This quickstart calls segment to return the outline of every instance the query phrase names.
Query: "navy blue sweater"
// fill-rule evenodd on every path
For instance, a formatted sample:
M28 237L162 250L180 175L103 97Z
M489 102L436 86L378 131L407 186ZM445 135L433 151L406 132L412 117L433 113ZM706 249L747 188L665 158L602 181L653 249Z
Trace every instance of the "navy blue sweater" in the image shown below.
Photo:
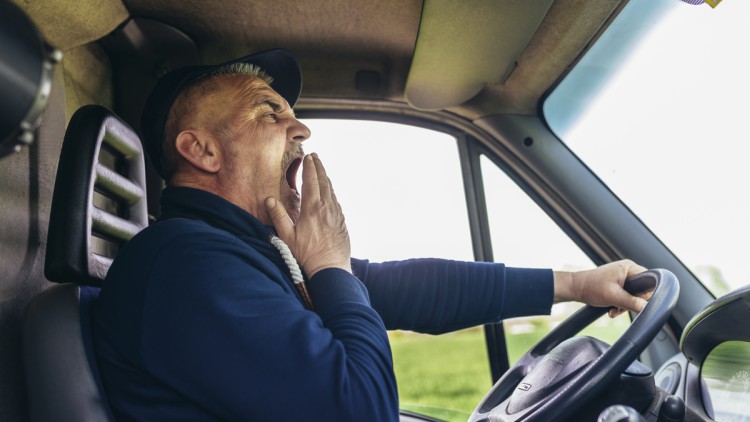
M493 263L469 263L432 259L382 263L352 260L354 275L339 269L320 270L307 284L316 309L306 310L293 286L290 274L279 253L268 240L272 230L238 207L208 192L186 188L167 188L162 195L162 214L159 220L127 243L116 257L92 312L96 353L108 399L118 420L234 420L389 421L398 419L398 398L386 328L439 333L516 316L549 313L553 298L552 271L516 269Z

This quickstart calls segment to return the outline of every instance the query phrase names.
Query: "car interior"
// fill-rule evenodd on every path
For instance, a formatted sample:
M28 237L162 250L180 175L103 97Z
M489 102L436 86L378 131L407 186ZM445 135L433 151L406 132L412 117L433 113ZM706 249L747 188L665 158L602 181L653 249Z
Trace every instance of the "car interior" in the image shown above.
M657 18L637 19L639 9L688 8L712 13L739 1L627 0L442 1L432 0L327 1L323 0L144 1L140 0L0 0L0 216L0 375L0 419L8 421L114 421L97 368L91 336L89 311L118 248L159 216L159 195L163 185L139 143L140 117L146 98L160 76L180 66L217 63L271 48L286 48L298 57L304 76L301 98L294 109L299 118L382 121L448 133L456 142L467 231L473 260L504 262L491 233L493 216L485 166L500 169L594 265L629 258L651 270L628 281L625 288L637 293L654 290L644 312L623 316L627 325L613 342L577 334L607 312L606 308L584 307L557 323L517 359L509 357L513 321L480 328L488 373L476 382L483 395L466 413L451 417L402 405L401 420L540 421L559 420L652 421L750 420L750 330L746 329L750 310L750 285L736 284L717 295L695 269L684 262L561 137L546 109L568 80L572 94L561 104L596 102L582 92L602 86L607 78L603 73L570 86L575 67L597 70L622 63L596 50L612 37L628 44L628 37L647 32ZM629 162L630 167L651 177L670 172L669 162ZM638 31L625 32L617 23L632 15L639 23ZM408 160L430 161L427 153Z

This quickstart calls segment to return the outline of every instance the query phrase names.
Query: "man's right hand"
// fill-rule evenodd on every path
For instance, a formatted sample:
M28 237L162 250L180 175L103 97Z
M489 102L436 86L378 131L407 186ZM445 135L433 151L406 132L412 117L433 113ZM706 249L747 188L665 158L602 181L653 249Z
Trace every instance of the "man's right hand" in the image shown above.
M350 242L342 209L336 198L330 181L321 162L315 153L304 157L302 180L303 179L300 216L295 226L283 205L273 197L266 198L265 205L279 237L287 244L306 275L311 278L319 271L328 268L340 268L351 272L350 253Z
M641 312L653 292L647 292L639 296L632 296L622 287L628 277L634 276L647 270L647 269L629 260L622 260L603 265L592 270L573 272L555 271L554 276L554 303L572 300L579 301L595 307L612 306L616 308L609 311L610 317L614 317L626 310L637 312Z

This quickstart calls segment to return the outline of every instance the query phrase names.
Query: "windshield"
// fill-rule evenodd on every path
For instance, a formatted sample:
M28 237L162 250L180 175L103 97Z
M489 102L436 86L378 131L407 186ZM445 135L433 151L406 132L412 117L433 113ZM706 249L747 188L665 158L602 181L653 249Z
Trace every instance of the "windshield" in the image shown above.
M676 0L631 0L600 39L545 101L543 111L550 127L642 220L695 274L717 296L750 282L747 241L750 237L750 164L747 157L747 100L750 96L750 66L745 45L750 38L750 1L726 0L713 9L706 4L692 5Z

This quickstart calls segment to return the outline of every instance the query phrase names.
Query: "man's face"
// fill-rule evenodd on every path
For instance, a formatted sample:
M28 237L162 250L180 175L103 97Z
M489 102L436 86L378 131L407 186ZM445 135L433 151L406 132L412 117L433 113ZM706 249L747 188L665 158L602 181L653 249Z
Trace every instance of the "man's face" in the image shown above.
M229 200L242 207L268 225L273 224L263 204L267 197L272 196L281 202L295 223L300 213L300 196L296 181L296 175L303 158L302 144L310 135L309 129L295 118L292 110L286 101L267 84L258 78L236 75L228 85L231 91L226 93L228 118L218 134L222 143L222 167L219 173L222 190Z

